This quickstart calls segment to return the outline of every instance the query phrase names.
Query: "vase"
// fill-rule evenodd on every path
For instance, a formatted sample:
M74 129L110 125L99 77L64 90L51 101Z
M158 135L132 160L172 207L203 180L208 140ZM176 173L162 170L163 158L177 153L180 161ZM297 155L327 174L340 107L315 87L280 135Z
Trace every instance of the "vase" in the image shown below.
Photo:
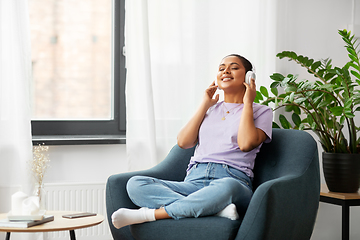
M36 184L35 187L35 197L36 195L39 199L39 211L46 211L47 204L46 203L46 191L43 184Z
M329 190L333 192L354 193L359 190L360 180L360 154L337 153L333 153L323 152L323 169L325 180Z

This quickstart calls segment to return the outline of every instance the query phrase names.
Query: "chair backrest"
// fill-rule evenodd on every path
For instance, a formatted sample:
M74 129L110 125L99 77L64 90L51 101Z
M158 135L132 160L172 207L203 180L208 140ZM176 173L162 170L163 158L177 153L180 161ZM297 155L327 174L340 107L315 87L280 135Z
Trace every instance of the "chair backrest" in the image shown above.
M254 176L254 183L253 181L254 190L261 184L269 180L289 175L300 175L305 172L313 160L315 151L317 154L317 144L311 135L304 131L285 129L275 129L274 127L272 134L272 142L263 144L260 151L257 156L255 161ZM168 155L165 160L153 168L159 171L164 179L168 179L181 181L185 176L185 170L194 151L195 147L190 149L185 150L175 145ZM164 173L163 169L170 169Z
M272 137L272 141L263 145L255 161L254 176L254 190L261 184L272 179L290 175L299 176L307 170L314 159L314 154L317 155L317 144L311 135L305 131L282 129L273 129ZM318 160L318 158L314 160Z

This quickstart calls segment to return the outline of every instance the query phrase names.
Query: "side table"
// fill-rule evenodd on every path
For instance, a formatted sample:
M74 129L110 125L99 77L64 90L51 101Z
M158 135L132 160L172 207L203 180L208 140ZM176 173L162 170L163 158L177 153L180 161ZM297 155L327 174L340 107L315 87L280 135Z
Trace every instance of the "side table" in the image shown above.
M342 207L342 240L349 240L349 233L350 231L349 222L350 213L349 208L351 206L360 206L360 196L359 192L355 193L346 193L330 192L327 187L326 184L322 184L321 187L320 198L320 202L323 202L338 205Z
M97 215L95 216L72 219L63 218L62 215L69 214L77 213L79 212L61 211L47 211L46 215L54 215L54 221L31 227L27 228L8 228L0 227L0 232L7 232L6 240L10 240L10 234L13 232L41 232L64 231L69 231L71 240L75 240L76 239L74 230L94 226L99 224L104 221L104 217L101 215ZM7 217L7 213L0 214L0 219L3 219Z

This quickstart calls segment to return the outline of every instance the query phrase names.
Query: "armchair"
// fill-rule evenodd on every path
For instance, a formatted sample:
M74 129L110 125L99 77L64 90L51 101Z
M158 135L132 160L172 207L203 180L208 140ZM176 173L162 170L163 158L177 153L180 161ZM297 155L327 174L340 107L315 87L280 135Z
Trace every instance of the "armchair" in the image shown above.
M256 159L254 171L255 177L253 182L254 188L254 194L245 215L241 216L239 220L233 221L226 218L212 216L199 218L189 218L177 220L169 219L129 226L118 229L114 228L111 222L111 214L119 208L137 208L128 197L126 190L126 184L129 178L135 175L150 176L163 179L180 181L184 179L187 166L190 158L193 154L194 148L185 150L175 146L164 160L156 166L148 170L118 174L109 177L106 187L106 199L107 215L112 235L115 240L130 240L134 239L159 240L183 240L187 239L206 240L214 239L219 240L225 239L248 240L309 240L313 230L319 203L320 183L318 154L317 145L311 135L303 131L279 129L273 129L273 141L263 145Z

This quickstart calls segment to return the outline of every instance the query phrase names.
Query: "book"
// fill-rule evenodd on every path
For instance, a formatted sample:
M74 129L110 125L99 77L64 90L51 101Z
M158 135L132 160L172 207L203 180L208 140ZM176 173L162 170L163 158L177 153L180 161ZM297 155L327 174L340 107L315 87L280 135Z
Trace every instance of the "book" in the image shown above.
M8 220L13 221L21 221L38 220L42 220L46 212L46 210L41 210L35 215L13 215L11 210L7 215Z
M27 228L38 225L46 223L54 220L54 216L52 215L45 215L42 220L24 220L26 221L9 220L8 218L0 220L0 227L11 228Z

